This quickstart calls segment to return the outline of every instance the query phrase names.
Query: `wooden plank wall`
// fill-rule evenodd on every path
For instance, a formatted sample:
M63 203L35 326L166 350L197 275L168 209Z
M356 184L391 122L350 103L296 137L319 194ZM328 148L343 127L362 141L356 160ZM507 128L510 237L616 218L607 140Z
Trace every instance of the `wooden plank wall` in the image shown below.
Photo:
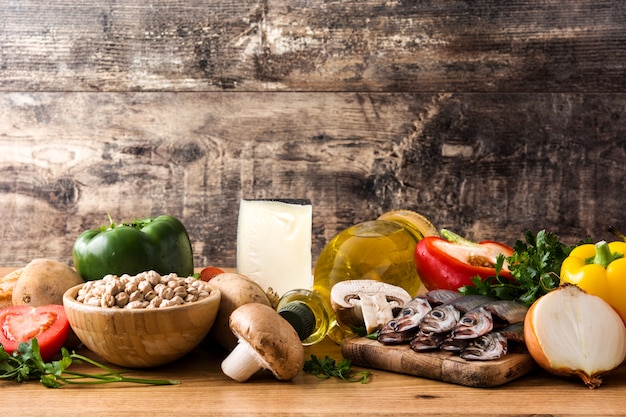
M621 0L464 1L362 0L202 0L76 0L0 0L0 265L19 265L39 256L71 262L71 244L82 230L108 223L108 214L116 221L169 212L183 220L193 241L196 265L234 265L238 205L241 198L310 198L314 207L314 260L328 240L345 227L396 208L414 209L436 224L477 239L498 239L512 244L528 230L547 229L571 244L584 236L608 240L607 223L625 231L624 201L626 142L626 8Z

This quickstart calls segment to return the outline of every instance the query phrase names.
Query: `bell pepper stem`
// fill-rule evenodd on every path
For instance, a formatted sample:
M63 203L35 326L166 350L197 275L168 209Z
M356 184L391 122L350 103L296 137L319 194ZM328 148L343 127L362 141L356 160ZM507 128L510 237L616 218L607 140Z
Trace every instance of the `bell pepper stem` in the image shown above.
M600 241L595 244L595 251L596 253L592 263L601 265L606 269L610 263L622 256L619 254L615 254L611 252L608 243L605 241Z
M449 242L467 246L478 246L478 244L463 237L458 234L451 231L447 229L441 229L440 232L441 236L448 240Z
M108 229L112 229L115 228L116 225L115 224L110 213L107 213L108 218L109 220L109 224Z

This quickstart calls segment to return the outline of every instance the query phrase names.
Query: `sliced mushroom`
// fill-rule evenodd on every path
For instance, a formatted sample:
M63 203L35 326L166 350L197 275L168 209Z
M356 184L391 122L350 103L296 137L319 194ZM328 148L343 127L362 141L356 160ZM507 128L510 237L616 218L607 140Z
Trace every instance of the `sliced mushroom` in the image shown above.
M394 318L397 311L403 307L411 298L407 291L398 286L374 280L347 280L335 284L331 290L331 304L340 323L347 326L365 327L368 334L380 329L388 322Z
M261 369L270 369L277 379L285 381L293 379L304 366L304 349L296 330L272 308L266 305L258 303L247 303L234 310L230 316L230 327L232 331L238 338L238 343L231 353L225 358L221 365L222 371L231 378L239 382L244 382Z

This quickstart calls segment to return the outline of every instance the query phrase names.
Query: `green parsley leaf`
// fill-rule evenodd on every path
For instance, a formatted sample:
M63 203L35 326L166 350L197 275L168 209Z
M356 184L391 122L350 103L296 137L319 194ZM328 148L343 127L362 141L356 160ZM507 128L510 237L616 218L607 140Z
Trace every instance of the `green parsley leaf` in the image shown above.
M375 331L365 336L364 337L371 340L377 340L380 332L380 330L375 330Z
M344 358L337 364L335 360L326 355L324 359L321 359L315 355L311 355L311 359L305 362L303 370L306 373L314 375L319 378L327 379L331 377L335 377L348 382L360 382L364 384L367 383L367 379L372 374L368 371L362 371L352 374L351 365L351 361Z
M576 245L568 246L562 243L556 235L542 230L535 234L530 230L526 232L524 241L518 240L514 246L514 253L506 258L502 254L498 256L496 266L496 275L481 281L480 277L472 278L472 286L464 286L458 290L464 295L473 294L481 294L507 300L515 300L530 305L536 300L559 286L560 282L560 271L561 265L565 259L575 247L581 244L590 242L589 237ZM505 259L508 264L509 270L515 281L500 275Z
M11 380L22 382L39 379L41 384L49 388L58 388L70 384L99 384L119 382L126 382L153 385L165 385L178 384L180 381L133 378L126 377L104 365L76 353L71 353L65 348L61 349L62 359L45 363L41 358L38 340L34 338L27 342L19 342L18 349L11 354L5 351L4 347L0 344L0 379ZM91 374L75 372L68 370L71 364L80 362L86 362L105 371L105 373L97 374Z

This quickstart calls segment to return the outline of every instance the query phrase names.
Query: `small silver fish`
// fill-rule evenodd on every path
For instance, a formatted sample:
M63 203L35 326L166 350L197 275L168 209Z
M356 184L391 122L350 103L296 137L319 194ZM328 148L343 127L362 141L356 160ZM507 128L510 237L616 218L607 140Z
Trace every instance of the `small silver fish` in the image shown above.
M524 337L523 322L518 322L491 332L471 341L460 353L460 357L467 360L492 360L497 359L505 355L508 351L510 341L524 343Z
M432 308L461 297L460 293L456 291L441 289L429 291L414 298L405 305L395 319L395 331L402 332L417 328L425 315L432 310Z
M429 333L443 333L452 331L456 325L462 314L464 314L468 311L481 305L494 300L493 298L480 295L467 295L443 304L434 308L424 317L420 323L420 330Z
M446 337L441 344L440 347L441 350L453 352L461 352L468 344L470 340L465 340L453 339L451 333L450 336Z
M504 300L498 300L486 303L467 312L460 318L453 331L453 339L473 339L486 334L496 328L523 321L528 310L527 306L519 302Z
M417 327L422 319L428 312L432 310L432 307L424 295L421 295L414 298L404 305L404 306L398 315L394 318L395 331L402 332Z
M399 332L395 330L396 324L396 319L393 319L387 323L378 333L377 340L381 343L389 345L390 344L397 344L408 343L415 335L419 329L417 327L409 330Z
M429 351L439 349L441 345L444 340L448 335L445 333L428 333L420 331L411 339L410 344L411 349L417 352L425 351Z

